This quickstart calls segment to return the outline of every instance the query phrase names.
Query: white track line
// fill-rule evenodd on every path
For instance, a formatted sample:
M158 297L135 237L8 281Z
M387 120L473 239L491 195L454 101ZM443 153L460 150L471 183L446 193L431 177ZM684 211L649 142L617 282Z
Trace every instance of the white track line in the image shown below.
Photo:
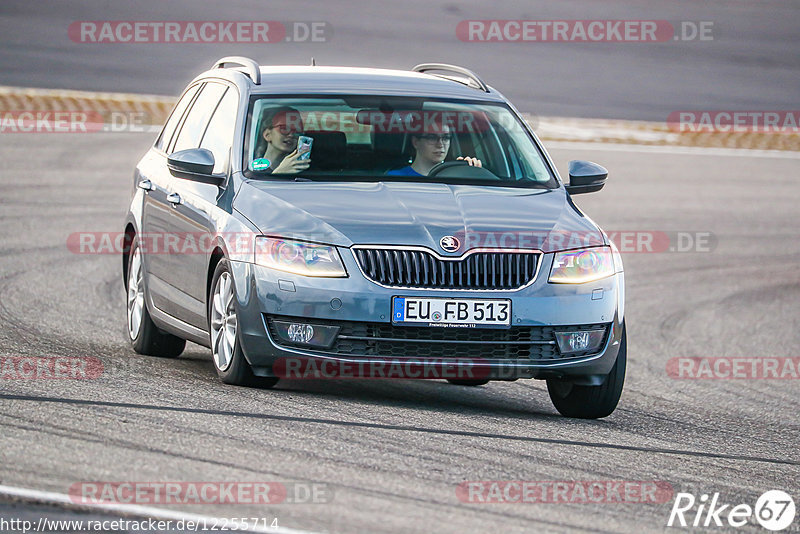
M159 520L183 521L191 521L208 525L220 524L220 518L144 506L119 503L85 504L75 503L69 495L57 493L0 485L0 496L7 496L34 502L48 504L59 504L66 505L70 508L91 511L116 512L115 513ZM251 532L266 534L316 534L309 531L304 531L280 527L276 529L260 527L244 529L229 529L234 531Z
M654 153L708 156L729 156L789 159L800 159L800 152L792 151L731 148L698 147L656 145L639 145L616 143L559 141L548 141L544 138L542 142L546 149L560 149L597 150L608 151Z

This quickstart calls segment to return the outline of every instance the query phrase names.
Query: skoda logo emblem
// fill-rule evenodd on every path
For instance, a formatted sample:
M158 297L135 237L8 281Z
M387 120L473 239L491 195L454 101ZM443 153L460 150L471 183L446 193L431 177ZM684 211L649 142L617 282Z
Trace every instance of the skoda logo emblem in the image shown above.
M456 237L452 236L445 236L440 239L440 247L445 251L450 252L454 252L458 250L460 246L460 242Z

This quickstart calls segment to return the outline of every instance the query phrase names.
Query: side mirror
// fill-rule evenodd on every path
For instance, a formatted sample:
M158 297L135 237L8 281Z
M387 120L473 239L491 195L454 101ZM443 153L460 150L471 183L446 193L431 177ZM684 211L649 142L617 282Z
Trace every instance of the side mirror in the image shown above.
M225 176L217 176L212 174L215 162L212 152L207 149L199 148L178 151L168 156L167 163L167 167L172 175L181 178L198 182L216 185L220 185L224 180Z
M570 181L566 188L570 195L585 193L596 192L603 188L608 175L608 170L598 164L591 162L579 160L574 160L569 162L569 175Z

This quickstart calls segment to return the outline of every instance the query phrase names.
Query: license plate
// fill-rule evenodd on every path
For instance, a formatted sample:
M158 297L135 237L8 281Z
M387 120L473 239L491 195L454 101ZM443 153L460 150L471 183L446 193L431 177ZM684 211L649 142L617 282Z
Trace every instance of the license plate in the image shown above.
M393 297L392 308L392 322L401 325L433 326L446 327L509 327L511 322L511 299L458 299L436 298Z

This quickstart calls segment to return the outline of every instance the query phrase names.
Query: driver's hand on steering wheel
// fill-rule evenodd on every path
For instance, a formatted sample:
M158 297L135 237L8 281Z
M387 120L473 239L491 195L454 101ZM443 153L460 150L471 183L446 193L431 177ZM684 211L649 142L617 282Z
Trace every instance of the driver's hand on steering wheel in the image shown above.
M462 160L466 162L471 166L480 167L482 167L482 163L480 159L472 157L463 157L461 156L456 159L458 160Z

